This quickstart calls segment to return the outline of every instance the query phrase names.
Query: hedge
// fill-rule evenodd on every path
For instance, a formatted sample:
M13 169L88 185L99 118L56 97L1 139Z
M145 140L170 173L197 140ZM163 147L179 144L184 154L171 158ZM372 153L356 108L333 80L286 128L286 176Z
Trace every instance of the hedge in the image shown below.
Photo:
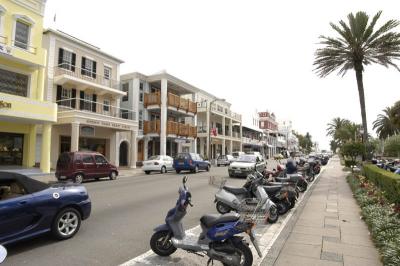
M380 168L375 165L371 164L365 164L363 167L363 173L368 179L374 183L383 190L387 199L393 203L400 203L400 175L395 174L386 170Z

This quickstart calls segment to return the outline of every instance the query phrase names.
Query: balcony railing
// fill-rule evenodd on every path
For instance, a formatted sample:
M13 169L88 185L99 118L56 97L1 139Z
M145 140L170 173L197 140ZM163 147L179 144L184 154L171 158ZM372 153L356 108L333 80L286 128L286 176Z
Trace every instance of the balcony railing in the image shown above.
M197 113L197 105L196 103L189 100L168 92L167 101L168 106L176 108L179 110L183 110L187 112L196 113ZM160 106L161 104L161 96L159 92L154 92L156 93L145 93L144 98L144 103L145 107L152 105L156 105Z
M197 132L200 133L207 133L207 127L205 126L198 126L197 128Z
M157 93L145 93L144 96L144 106L146 107L150 105L161 105L161 97L160 93L156 92Z
M171 121L168 121L167 130L167 134L178 135L179 131L179 123Z
M167 134L170 135L175 135L185 137L193 137L193 138L197 137L197 127L192 126L187 124L183 124L172 121L168 121L167 124ZM144 134L160 134L161 132L161 121L159 120L154 120L152 121L144 121Z
M7 43L7 37L2 35L0 35L0 44L2 44L6 45Z
M16 47L20 48L27 51L28 52L34 54L36 54L37 50L37 48L29 45L26 43L15 40L13 40L13 46Z
M155 120L153 121L144 121L144 134L155 133L160 134L161 130L160 120Z
M78 98L70 98L68 99L64 99L57 101L59 113L62 112L74 110L84 111L116 118L120 118L130 120L136 120L136 113L131 110L110 105L105 105L104 103L96 102Z
M95 83L100 85L118 90L120 89L119 86L119 82L115 80L109 78L98 74L98 73L85 69L82 69L69 63L64 63L57 65L54 69L54 76L65 75L66 75L84 80Z

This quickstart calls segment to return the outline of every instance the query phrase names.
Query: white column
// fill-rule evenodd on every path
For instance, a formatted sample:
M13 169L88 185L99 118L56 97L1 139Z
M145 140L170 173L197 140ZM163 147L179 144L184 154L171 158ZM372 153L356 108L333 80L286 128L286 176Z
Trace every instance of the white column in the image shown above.
M110 142L110 156L109 160L114 164L117 166L119 166L119 154L120 138L118 130L111 135Z
M223 137L222 144L222 149L221 154L224 155L225 155L225 149L226 145L225 140L226 136L225 127L225 117L222 117L222 133Z
M166 155L166 143L167 123L167 98L168 82L166 79L162 79L161 82L161 122L160 143L160 155Z
M233 142L231 139L229 142L229 153L232 154L233 150Z
M192 142L192 152L197 153L198 153L197 148L197 139L196 136ZM191 125L196 127L196 132L197 130L197 116L196 114L193 118L192 122L194 123ZM192 99L194 98L193 96Z
M202 137L201 139L200 137L200 151L199 151L202 156L206 155L204 153L204 143L206 140L206 139Z
M239 135L240 139L240 151L243 151L243 147L242 138L243 140L242 131L242 124L240 124L240 137Z
M233 123L232 119L229 119L229 136L232 137L233 137L233 132L232 134L233 128Z
M72 122L71 125L71 152L79 151L79 132L80 128L79 126L79 122Z
M210 144L211 140L210 133L210 125L211 127L210 118L210 103L207 104L206 122L207 131L206 146L206 157L210 160L211 160L210 151Z
M131 133L131 157L130 168L136 168L137 158L137 132L132 130Z
M144 154L143 159L146 160L148 159L148 144L149 140L148 137L144 137L143 142L143 152Z

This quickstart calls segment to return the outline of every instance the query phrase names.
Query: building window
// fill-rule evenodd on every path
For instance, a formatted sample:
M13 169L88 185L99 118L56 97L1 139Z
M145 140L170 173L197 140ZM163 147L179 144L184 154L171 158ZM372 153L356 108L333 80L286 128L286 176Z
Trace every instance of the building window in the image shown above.
M96 78L96 61L83 57L82 56L81 69L81 74L89 77Z
M141 109L139 112L139 130L143 130L143 113Z
M129 119L129 111L124 109L121 109L121 118L125 119Z
M84 93L84 107L83 109L88 111L92 111L92 104L93 98L92 94Z
M142 102L143 102L144 95L143 84L144 83L140 83L139 90L139 101Z
M29 41L30 27L29 25L18 20L16 22L15 38L14 45L17 47L27 50L29 45L28 46Z
M103 104L104 104L103 107L104 112L107 112L107 114L110 110L110 100L106 99L104 99Z
M112 70L110 67L104 66L104 78L108 80L112 79L111 78Z
M26 97L28 93L29 77L30 76L26 75L5 70L4 69L0 69L0 92L10 94Z
M122 86L122 91L127 93L126 94L126 95L123 96L122 101L125 102L129 100L129 83L123 83Z

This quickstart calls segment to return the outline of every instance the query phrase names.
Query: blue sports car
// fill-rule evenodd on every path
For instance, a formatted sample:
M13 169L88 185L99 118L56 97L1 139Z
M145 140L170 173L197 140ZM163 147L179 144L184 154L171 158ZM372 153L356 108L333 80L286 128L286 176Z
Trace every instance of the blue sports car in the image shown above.
M17 173L0 172L0 246L49 232L58 239L63 240L73 237L78 231L82 220L89 218L91 211L91 202L85 186L69 183L60 183L49 185L38 181Z

